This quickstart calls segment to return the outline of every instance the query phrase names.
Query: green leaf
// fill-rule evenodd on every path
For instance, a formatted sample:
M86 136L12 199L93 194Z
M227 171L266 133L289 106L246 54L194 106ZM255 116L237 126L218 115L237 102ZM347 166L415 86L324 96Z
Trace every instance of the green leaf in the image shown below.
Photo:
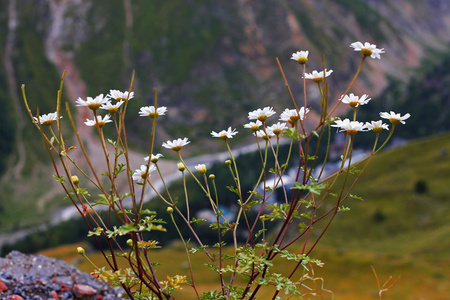
M93 231L89 231L87 236L89 237L90 236L94 236L92 235L99 236L100 236L103 231L103 229L99 227L98 227Z
M111 195L108 195L108 199L104 194L99 194L100 200L95 201L93 205L92 206L103 204L101 205L109 205L119 200L119 198L115 196L111 197Z
M358 174L362 171L356 168L357 167L352 167L349 171L350 174Z
M287 128L283 133L283 135L295 140L304 139L306 138L306 136L301 134L293 128Z
M194 217L193 217L191 221L190 222L191 224L205 222L207 221L204 219L198 219Z
M146 210L141 210L140 213L141 214L156 215L156 211L152 211L148 209L144 209Z
M107 139L108 143L113 146L115 147L116 146L116 142L111 140L112 139Z
M295 186L290 188L292 189L307 190L308 190L312 193L316 194L320 194L321 190L325 188L327 186L323 185L325 184L313 183L309 185L304 185L297 182L295 182L294 185Z
M266 231L268 230L266 229L262 229L260 230L255 234L255 238L257 238Z
M56 181L61 183L65 183L67 181L64 179L64 175L59 176L55 175L53 175L53 176L55 180Z
M364 201L364 199L362 197L351 194L350 193L349 198L350 198L362 201Z
M234 193L239 196L239 190L233 186L227 186L227 188L229 191Z
M263 199L263 195L262 195L255 191L249 191L249 193L256 197L260 199Z
M90 196L90 195L87 190L88 189L82 188L76 188L76 193L80 195L85 195Z
M345 207L343 206L338 208L338 212L343 212L350 211L350 208L349 207Z
M209 247L208 245L204 245L200 247L194 247L189 250L189 252L194 253L200 252Z
M119 163L117 168L115 169L115 173L118 174L126 170L126 164L122 163Z

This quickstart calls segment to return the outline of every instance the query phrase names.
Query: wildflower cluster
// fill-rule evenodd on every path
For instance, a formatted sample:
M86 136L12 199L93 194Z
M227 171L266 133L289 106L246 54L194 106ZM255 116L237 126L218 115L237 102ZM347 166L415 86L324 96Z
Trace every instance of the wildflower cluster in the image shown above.
M167 107L157 105L156 90L154 106L140 107L138 115L151 120L150 149L140 164L130 160L124 123L127 104L134 96L131 85L128 92L113 90L108 94L76 100L76 106L92 111L93 119L87 119L84 125L97 127L106 165L102 179L92 163L92 158L84 151L83 140L76 135L90 170L83 170L67 150L75 146L67 146L60 124L62 118L59 97L56 112L34 117L29 109L24 92L24 99L33 122L41 133L51 156L58 156L60 165L53 160L57 179L73 204L90 227L89 233L101 248L100 238L106 240L108 246L102 251L110 271L97 267L95 272L99 277L123 287L130 299L173 299L173 292L185 286L192 288L198 299L254 299L264 285L273 299L278 299L281 292L291 296L302 297L320 288L313 284L308 287L307 280L313 280L310 267L323 265L321 261L312 258L311 254L337 214L349 209L341 205L348 197L355 197L350 193L363 171L350 180L354 140L359 132L374 132L374 145L367 158L356 163L364 171L372 156L383 148L390 139L396 126L404 123L411 115L391 112L380 112L381 119L363 123L357 120L357 112L372 99L366 94L360 96L349 93L367 57L379 59L385 51L369 43L354 42L350 46L362 54L362 60L354 78L339 99L328 99L328 77L337 73L325 68L306 73L309 51L293 52L291 59L299 63L304 92L300 106L285 79L291 103L278 114L271 105L248 112L249 123L243 125L258 147L262 163L253 170L260 175L249 191L241 183L237 159L229 142L240 133L232 127L210 134L214 138L219 138L225 144L229 158L225 162L225 168L233 179L234 185L226 187L235 194L236 202L232 204L236 212L232 217L223 212L223 195L217 194L216 175L208 173L207 163L199 163L193 169L183 160L182 149L191 143L187 137L167 141L159 145L155 144L157 118L171 113ZM147 190L153 191L162 205L166 205L166 219L173 224L185 249L189 268L189 277L178 275L160 279L154 255L149 255L152 249L159 248L158 241L148 239L144 232L165 231L165 221L143 207ZM209 262L206 266L216 273L219 289L201 293L198 288L190 257L196 253L202 253ZM174 152L179 161L173 162L182 176L185 194L173 194L160 170L160 161L164 156L157 149ZM212 213L210 221L194 218L186 176L190 176L203 192ZM324 172L328 157L333 126L345 137L345 146L340 156L339 166L330 175ZM314 111L316 124L311 118L312 111L306 98L307 80L313 80L321 95L320 111ZM211 251L196 230L195 223L210 222L209 229L216 231L217 242ZM271 270L276 258L294 261L292 268L282 275ZM347 105L354 118L340 119L333 115L339 105ZM116 135L106 140L102 128L109 123L115 123ZM288 140L289 150L287 157L279 155L280 139ZM103 220L95 208L96 204L109 212L108 220ZM100 194L94 203L86 188L95 188ZM122 270L117 262L118 257L127 260L129 267ZM225 238L231 241L232 254L225 254ZM382 145L377 145L383 129L389 132ZM121 220L119 225L110 225L111 214ZM298 148L299 158L291 156L294 145ZM325 147L326 157L319 157L319 147ZM126 245L119 243L118 236L127 236ZM188 237L180 230L179 221L188 232ZM294 170L289 183L286 177L290 169ZM57 122L58 134L53 133L52 125ZM274 157L274 165L269 166L269 156ZM345 177L342 184L336 183L339 176ZM319 228L319 233L311 234L312 227ZM77 251L87 259L83 248ZM72 120L68 104L66 114ZM98 113L102 110L108 111L103 116ZM52 138L47 137L47 126ZM279 63L281 74L286 77ZM390 121L390 127L383 119ZM281 193L274 193L277 188Z

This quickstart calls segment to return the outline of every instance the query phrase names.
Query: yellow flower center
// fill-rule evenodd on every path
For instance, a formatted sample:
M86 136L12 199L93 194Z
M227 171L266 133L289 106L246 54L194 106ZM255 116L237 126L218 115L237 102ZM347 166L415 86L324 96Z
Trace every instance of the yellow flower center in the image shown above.
M361 51L362 55L364 56L368 56L372 55L373 51L366 48L362 48Z
M378 126L377 127L373 127L373 132L378 133L382 132L383 128Z
M349 102L349 105L352 107L356 107L360 104L359 103L358 101L353 101Z
M220 135L220 138L224 140L228 139L228 136L226 135Z
M257 119L262 122L266 121L268 117L267 115L261 115L260 117L259 115Z
M359 131L355 129L349 129L345 131L351 136L353 136Z
M175 146L171 148L173 151L177 151L177 152L181 150L182 148L182 146L180 145L176 146Z
M111 107L113 108L109 108L108 110L111 114L115 114L118 110L118 108L116 107Z
M318 78L313 78L312 80L317 83L319 83L323 81L324 81L325 78L323 77L316 77Z
M94 110L98 110L101 105L100 103L95 103L91 104L88 104L88 108L91 108L89 109L96 111Z
M101 122L97 122L95 125L95 127L100 128L104 127L105 126L105 122L103 121L99 121Z
M307 63L308 59L304 57L301 57L297 59L298 63L302 65Z
M41 124L46 126L50 126L53 122L53 120L45 120L47 121L43 121Z
M288 121L290 124L295 125L296 123L300 118L299 116L294 115L290 117Z
M255 132L259 130L259 126L255 125L256 126L251 126L250 130L251 128L251 131Z
M280 134L282 130L278 128L274 129L273 132L274 134L279 135Z
M142 179L146 179L148 176L148 172L142 172L144 173L140 174L140 176Z
M394 118L390 118L389 121L393 124L395 125L400 123L402 121L400 119Z
M149 113L148 116L153 119L158 117L160 115L156 112L152 112L154 113Z

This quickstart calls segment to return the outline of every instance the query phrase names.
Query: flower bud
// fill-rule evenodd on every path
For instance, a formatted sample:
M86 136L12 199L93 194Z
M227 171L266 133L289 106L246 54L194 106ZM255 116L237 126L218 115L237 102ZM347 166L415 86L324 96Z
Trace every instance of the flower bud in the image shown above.
M77 253L81 255L84 255L85 253L85 252L84 248L80 247L77 247Z
M199 172L202 175L206 174L207 170L207 169L205 164L199 164L196 166L195 167Z
M132 239L128 239L126 242L126 243L128 246L132 246L133 244L133 240Z
M183 172L185 169L185 165L183 163L179 162L177 165L179 171Z
M71 178L72 181L75 186L78 186L79 182L79 178L75 175L72 175Z
M226 166L230 166L231 164L231 160L226 160L225 163Z
M167 207L166 212L171 215L173 212L173 208L171 207Z
M213 181L215 179L215 175L214 174L210 174L209 177L209 179Z

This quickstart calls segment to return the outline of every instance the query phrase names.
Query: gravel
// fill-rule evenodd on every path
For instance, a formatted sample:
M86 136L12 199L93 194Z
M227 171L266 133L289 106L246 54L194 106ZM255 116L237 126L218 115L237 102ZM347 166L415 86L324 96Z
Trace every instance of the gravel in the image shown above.
M63 261L41 255L26 255L16 251L13 251L4 258L0 258L0 299L20 299L19 296L23 299L38 300L43 299L102 299L106 300L121 299L124 293L123 289L117 287L113 288L106 283L97 279L91 275L80 271L73 266Z

